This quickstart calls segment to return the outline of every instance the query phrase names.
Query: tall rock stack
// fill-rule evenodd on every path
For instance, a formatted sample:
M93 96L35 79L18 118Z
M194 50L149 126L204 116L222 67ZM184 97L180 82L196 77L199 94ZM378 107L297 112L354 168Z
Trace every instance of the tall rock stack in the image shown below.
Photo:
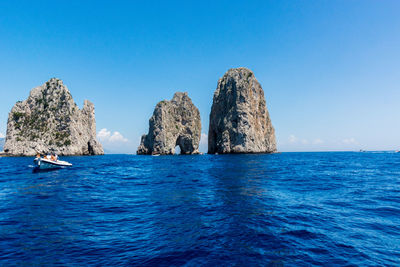
M94 105L86 99L82 110L80 110L74 101L68 89L60 79L53 78L44 84L31 90L30 94L27 100L17 102L14 106L9 114L7 125L7 131L4 151L10 155L31 156L41 153L53 152L62 155L99 155L104 154L102 146L96 139L96 126L94 110Z
M196 107L186 93L176 92L171 101L164 100L158 103L156 106L152 116L149 121L149 130L148 134L142 136L140 146L138 147L137 154L142 155L169 155L175 153L175 147L179 145L182 154L197 154L201 135L201 123L199 110Z
M252 71L246 68L229 69L218 82L217 88L214 94L212 107L210 117L208 140L208 153L213 154L217 153L221 154L228 153L271 153L276 152L276 145L275 134L266 105L263 89L255 77Z

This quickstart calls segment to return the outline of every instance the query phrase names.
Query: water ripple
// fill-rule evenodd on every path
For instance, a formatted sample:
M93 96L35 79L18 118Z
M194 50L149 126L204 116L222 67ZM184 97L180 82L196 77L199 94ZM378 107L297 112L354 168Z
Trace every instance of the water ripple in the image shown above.
M327 265L352 266L400 265L400 154L380 153L339 153L287 153L268 155L171 156L155 157L124 155L113 155L90 157L70 157L66 159L74 164L73 168L40 173L31 173L31 158L1 158L0 166L0 265L39 265L188 266L294 266Z

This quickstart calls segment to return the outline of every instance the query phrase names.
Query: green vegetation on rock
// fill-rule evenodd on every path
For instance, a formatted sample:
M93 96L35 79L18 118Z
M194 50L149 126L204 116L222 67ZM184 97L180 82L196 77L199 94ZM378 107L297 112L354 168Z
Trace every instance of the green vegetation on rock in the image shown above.
M25 116L25 113L19 112L13 112L12 117L13 115L13 120L17 122L19 119Z

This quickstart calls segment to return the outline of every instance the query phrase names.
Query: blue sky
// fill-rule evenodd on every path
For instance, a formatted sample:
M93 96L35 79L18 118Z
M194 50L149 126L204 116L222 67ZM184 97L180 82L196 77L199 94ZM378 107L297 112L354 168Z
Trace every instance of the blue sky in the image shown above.
M141 135L148 131L148 121L157 102L164 99L171 99L175 91L187 91L201 114L204 137L208 130L208 118L217 81L230 68L243 66L252 69L264 89L268 107L277 136L278 151L291 151L356 150L360 149L381 150L400 149L400 1L345 0L341 1L230 1L29 1L1 1L0 6L0 135L6 133L7 114L16 101L26 99L31 89L46 82L51 77L61 78L68 87L80 108L86 98L95 103L96 110L97 130L102 132L102 142L109 152L135 153ZM206 151L206 143L202 141L201 150Z

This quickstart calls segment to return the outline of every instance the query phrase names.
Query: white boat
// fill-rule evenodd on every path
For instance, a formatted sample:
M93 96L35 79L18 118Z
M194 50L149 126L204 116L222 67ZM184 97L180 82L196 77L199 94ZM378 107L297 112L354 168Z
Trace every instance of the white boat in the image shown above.
M35 158L34 161L36 170L37 169L53 169L58 168L69 167L73 165L69 162L57 160L55 161L49 159L43 158Z

